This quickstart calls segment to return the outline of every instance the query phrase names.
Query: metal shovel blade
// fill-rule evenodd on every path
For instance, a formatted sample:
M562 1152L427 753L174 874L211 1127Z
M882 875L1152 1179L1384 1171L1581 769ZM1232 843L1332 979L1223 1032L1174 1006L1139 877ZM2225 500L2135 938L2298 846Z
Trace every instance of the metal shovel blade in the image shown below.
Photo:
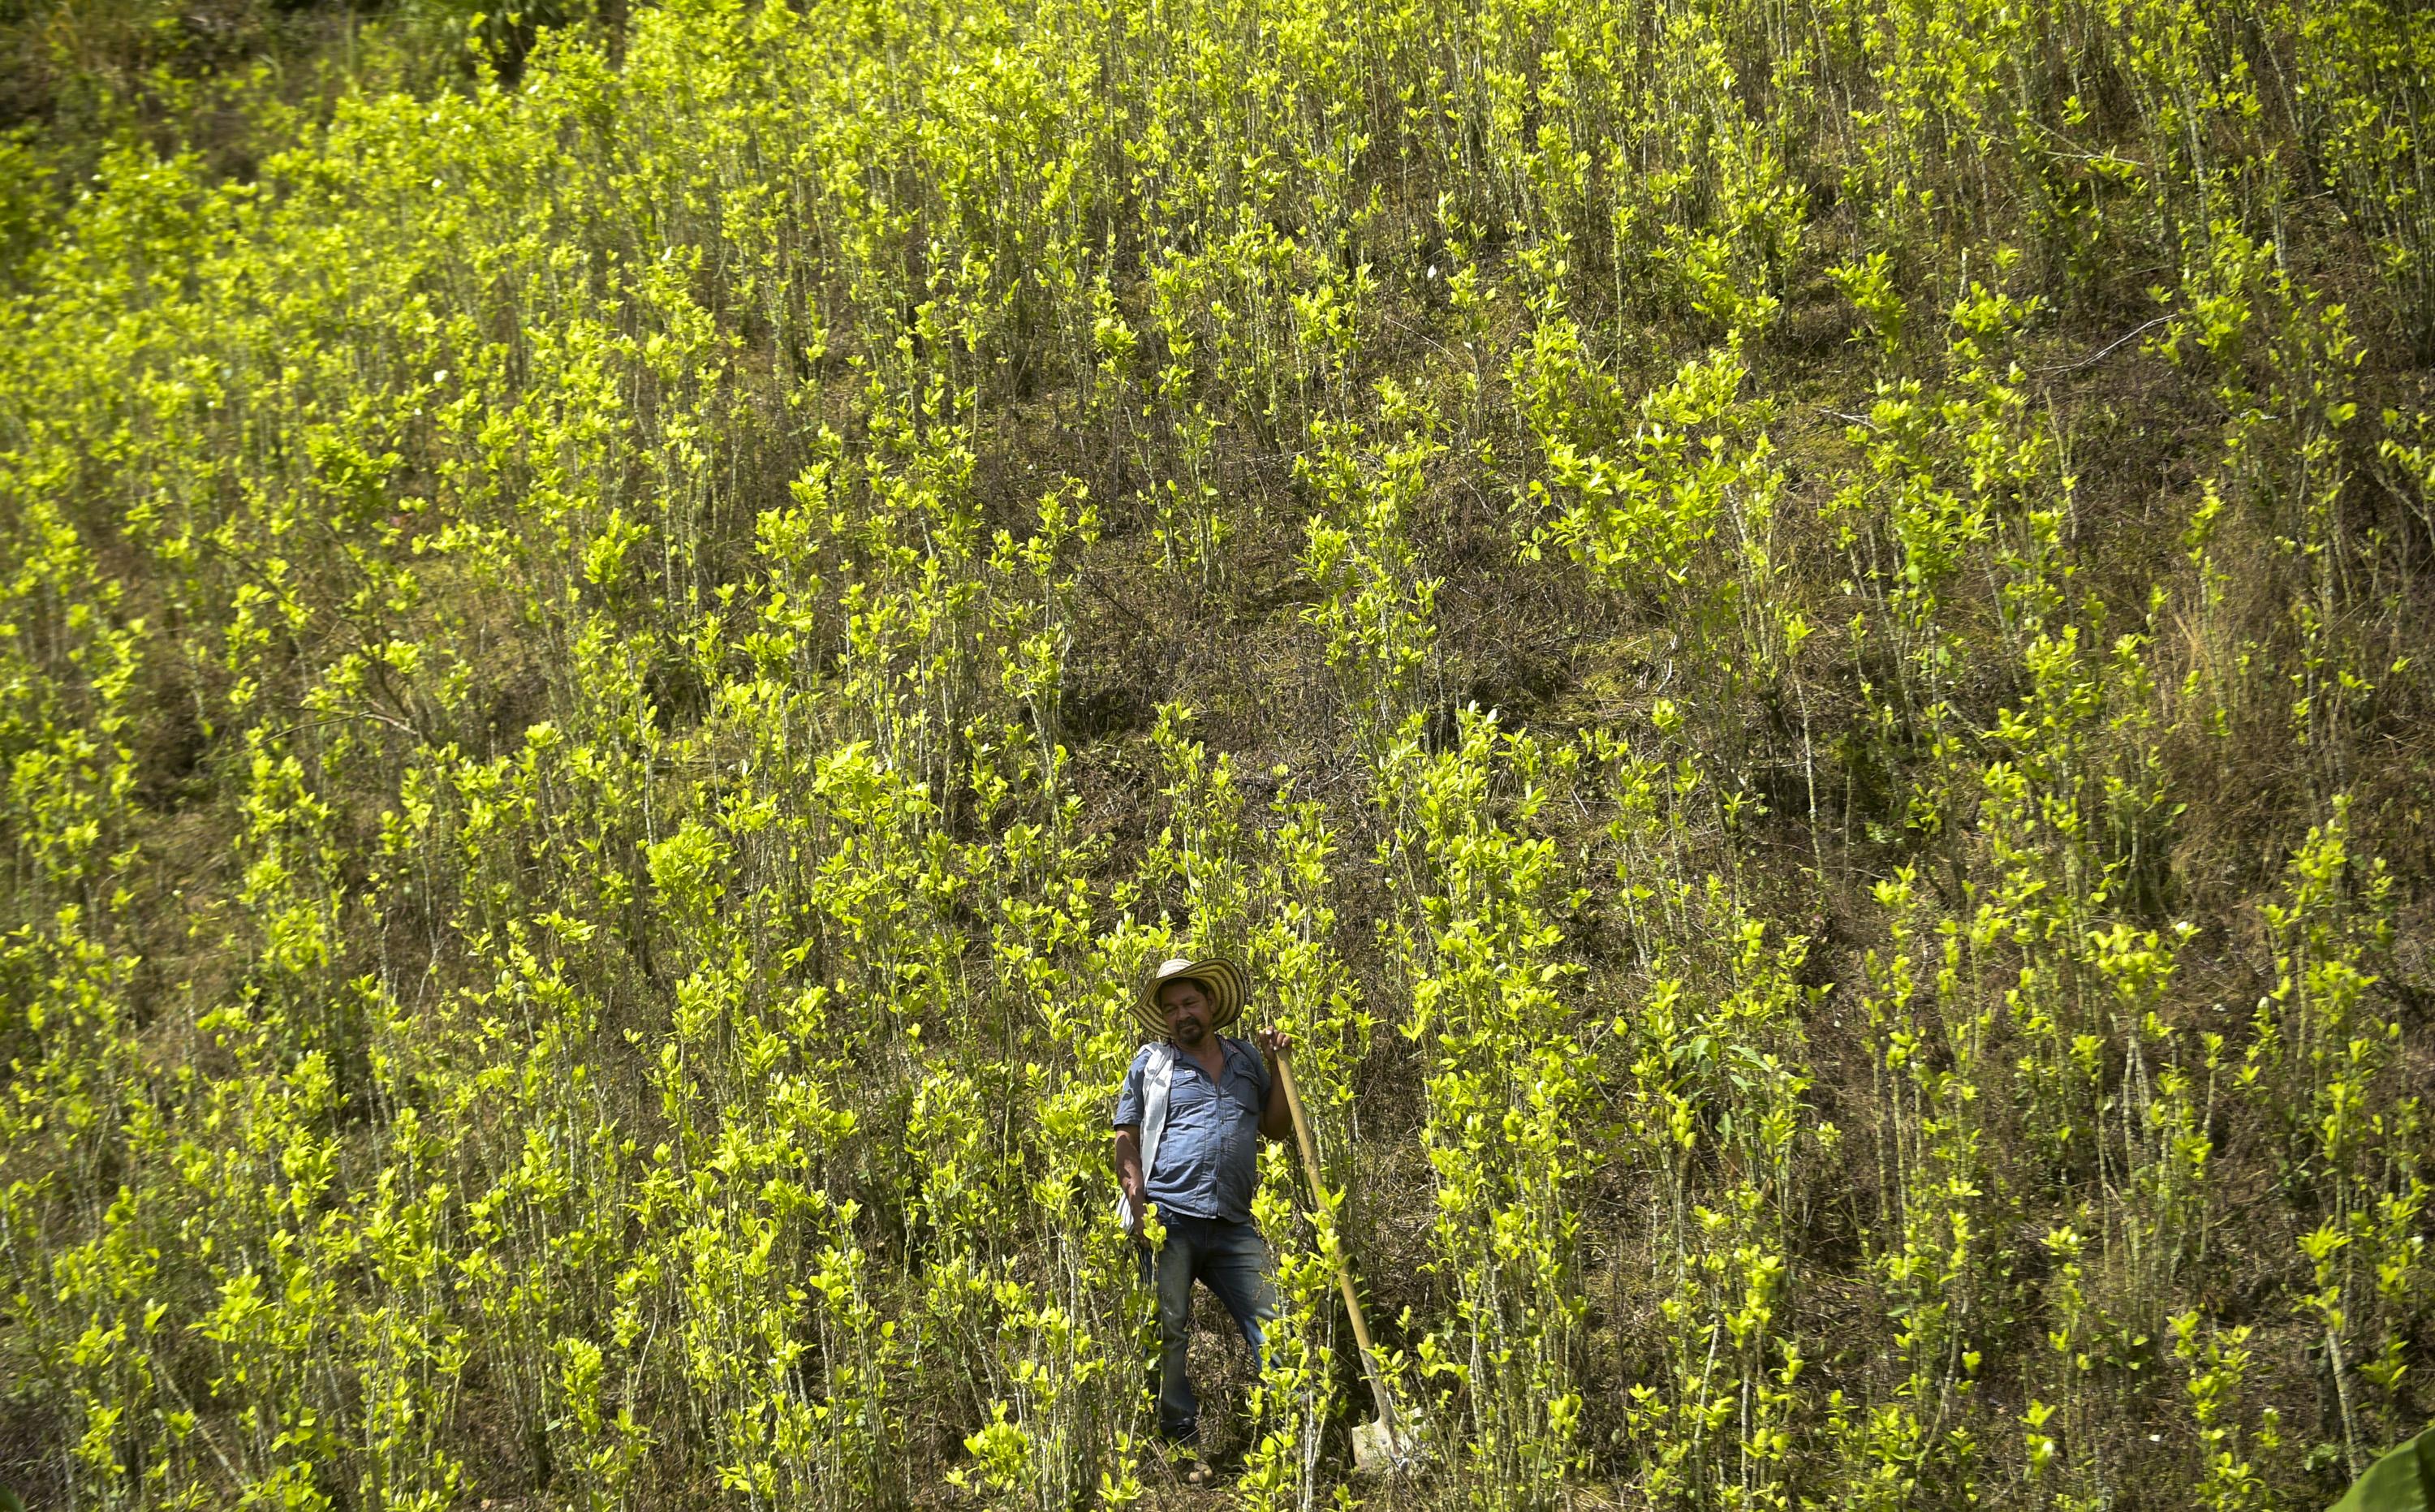
M1379 1419L1355 1425L1350 1435L1356 1474L1379 1474L1410 1469L1415 1461L1414 1448L1406 1435L1400 1435L1390 1421Z
M1391 1432L1386 1424L1374 1420L1355 1425L1351 1434L1356 1473L1372 1474L1382 1473L1395 1463Z

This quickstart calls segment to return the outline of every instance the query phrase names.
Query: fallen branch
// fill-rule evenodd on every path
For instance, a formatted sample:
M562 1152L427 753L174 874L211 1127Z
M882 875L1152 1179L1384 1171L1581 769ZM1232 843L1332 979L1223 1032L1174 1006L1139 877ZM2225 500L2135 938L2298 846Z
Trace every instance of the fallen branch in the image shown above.
M2155 318L2121 335L2095 353L2078 362L2038 369L2038 372L2044 375L2052 375L2078 371L2097 365L2126 344L2158 326L2168 322L2172 318L2168 315Z

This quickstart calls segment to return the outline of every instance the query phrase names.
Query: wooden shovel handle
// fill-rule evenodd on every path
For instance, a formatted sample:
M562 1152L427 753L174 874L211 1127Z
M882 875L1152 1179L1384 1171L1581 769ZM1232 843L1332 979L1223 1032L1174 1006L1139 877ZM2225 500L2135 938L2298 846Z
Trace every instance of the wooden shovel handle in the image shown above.
M1338 1278L1362 1363L1373 1392L1379 1422L1392 1429L1395 1420L1388 1392L1378 1367L1362 1307L1354 1285L1349 1262L1338 1240ZM1276 1052L1277 1081L1286 1100L1315 1200L1324 1204L1326 1192L1317 1157L1315 1143L1287 1053L1282 1048Z

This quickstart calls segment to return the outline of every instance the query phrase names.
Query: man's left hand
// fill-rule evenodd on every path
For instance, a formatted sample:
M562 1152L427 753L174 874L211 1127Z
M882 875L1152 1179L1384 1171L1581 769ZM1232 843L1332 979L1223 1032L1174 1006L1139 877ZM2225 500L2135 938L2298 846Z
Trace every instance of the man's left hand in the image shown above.
M1255 1031L1254 1040L1265 1056L1271 1060L1289 1050L1291 1041L1289 1034L1282 1028L1270 1027Z

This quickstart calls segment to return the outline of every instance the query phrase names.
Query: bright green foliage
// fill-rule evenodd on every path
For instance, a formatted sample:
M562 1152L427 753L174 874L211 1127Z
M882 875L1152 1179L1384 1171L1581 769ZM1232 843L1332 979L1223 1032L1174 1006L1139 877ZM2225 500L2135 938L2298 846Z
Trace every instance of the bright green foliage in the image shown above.
M1151 1432L1152 1305L1111 1210L1107 1111L1139 1038L1126 1001L1146 960L1225 953L1294 1042L1324 1190L1272 1146L1258 1198L1283 1308L1262 1362L1202 1334L1207 1428L1251 1507L2318 1507L2434 1407L2426 1028L2427 550L2435 524L2435 206L2426 180L2435 22L2409 4L2074 0L1224 0L394 8L337 31L319 105L237 68L199 80L207 21L126 3L0 17L75 97L0 143L0 1291L9 1482L34 1503L114 1508L1128 1506L1181 1498ZM1399 1476L1354 1480L1346 1434L1371 1408L1335 1278L1351 1256L1419 1457Z

